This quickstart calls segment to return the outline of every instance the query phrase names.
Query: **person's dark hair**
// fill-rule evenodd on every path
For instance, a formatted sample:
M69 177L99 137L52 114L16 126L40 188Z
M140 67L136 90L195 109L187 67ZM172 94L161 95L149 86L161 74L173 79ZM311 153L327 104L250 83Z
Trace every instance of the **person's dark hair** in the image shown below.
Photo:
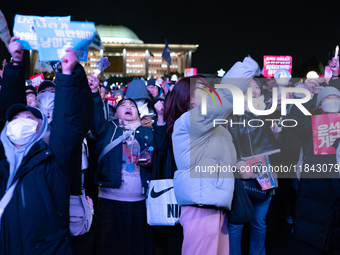
M139 115L140 115L137 104L136 103L133 99L129 98L124 98L119 101L114 109L114 112L115 114L118 108L123 102L127 101L131 101L135 106L137 110L138 114Z
M164 116L167 123L167 127L166 132L172 134L175 121L184 113L191 109L190 102L190 95L194 95L193 94L196 88L196 82L191 82L192 85L190 87L190 79L200 79L204 83L206 83L204 76L195 75L190 77L185 77L179 80L175 85L173 89L170 93L166 101L164 112Z
M254 79L255 81L258 85L259 86L261 91L261 95L263 95L264 90L263 85L259 78L260 77L253 77L253 81Z

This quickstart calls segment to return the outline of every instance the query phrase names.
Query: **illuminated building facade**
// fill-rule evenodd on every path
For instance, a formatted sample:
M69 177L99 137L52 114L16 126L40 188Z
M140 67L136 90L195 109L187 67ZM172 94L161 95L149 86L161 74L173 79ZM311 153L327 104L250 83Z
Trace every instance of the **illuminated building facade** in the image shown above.
M144 43L142 40L140 40L134 32L125 26L99 25L96 28L106 50L98 50L94 48L90 48L87 63L83 63L87 75L93 73L96 67L96 62L100 60L103 57L108 57L110 65L102 74L104 79L114 76L115 77L141 76L153 78L172 72L184 73L184 68L191 68L192 53L196 51L199 45L193 44L186 45L180 44L169 44L171 60L171 64L169 67L167 62L163 60L162 55L165 45L161 44Z

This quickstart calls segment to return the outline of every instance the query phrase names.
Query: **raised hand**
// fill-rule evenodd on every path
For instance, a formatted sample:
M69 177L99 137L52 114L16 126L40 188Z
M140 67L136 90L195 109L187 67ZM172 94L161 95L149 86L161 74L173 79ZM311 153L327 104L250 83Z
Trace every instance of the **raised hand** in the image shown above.
M76 54L74 50L70 48L69 48L65 50L66 53L62 59L62 73L67 75L71 75L74 68L78 60L77 59Z
M18 37L12 37L10 41L10 44L8 45L8 49L12 57L12 61L13 65L17 65L23 61L23 56L24 50L22 45L19 42L15 41L21 39Z
M94 74L90 74L92 75L88 78L88 83L90 88L92 92L93 93L97 93L99 90L99 80Z
M164 124L164 102L162 101L158 101L154 106L157 113L157 124L162 125Z
M332 76L333 78L337 78L338 77L339 65L339 56L336 58L333 57L330 63L329 64L330 69L332 70Z
M155 109L157 113L157 115L164 115L164 102L162 101L158 101L154 106Z

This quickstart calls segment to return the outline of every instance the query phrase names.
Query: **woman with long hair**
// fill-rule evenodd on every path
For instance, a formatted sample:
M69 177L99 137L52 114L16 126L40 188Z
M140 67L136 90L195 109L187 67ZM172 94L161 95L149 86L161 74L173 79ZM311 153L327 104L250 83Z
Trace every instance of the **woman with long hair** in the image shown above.
M216 169L224 169L236 165L236 151L229 131L221 125L213 126L214 119L226 119L233 109L231 92L227 89L213 89L202 76L194 76L179 80L167 99L165 110L165 116L168 126L168 132L172 133L173 148L176 164L178 168L174 177L174 188L177 200L181 207L180 223L183 227L184 238L182 249L182 254L229 254L229 238L227 225L228 221L226 212L231 209L234 187L234 180L232 171L220 171ZM257 63L252 59L248 57L242 62L237 62L222 79L221 84L231 84L238 87L244 92L255 73L259 69ZM215 100L207 96L209 89L218 95L220 101L215 106ZM202 115L201 98L205 99L207 115ZM205 171L210 167L214 167L215 171Z

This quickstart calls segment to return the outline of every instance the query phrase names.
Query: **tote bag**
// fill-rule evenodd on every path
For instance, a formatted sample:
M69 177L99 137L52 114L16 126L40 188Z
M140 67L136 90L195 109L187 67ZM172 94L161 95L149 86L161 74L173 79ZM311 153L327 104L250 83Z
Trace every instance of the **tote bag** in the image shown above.
M146 201L147 217L147 223L152 226L172 226L179 223L179 219L181 211L181 209L177 202L174 190L173 179L162 179L160 180L150 180L148 189Z

